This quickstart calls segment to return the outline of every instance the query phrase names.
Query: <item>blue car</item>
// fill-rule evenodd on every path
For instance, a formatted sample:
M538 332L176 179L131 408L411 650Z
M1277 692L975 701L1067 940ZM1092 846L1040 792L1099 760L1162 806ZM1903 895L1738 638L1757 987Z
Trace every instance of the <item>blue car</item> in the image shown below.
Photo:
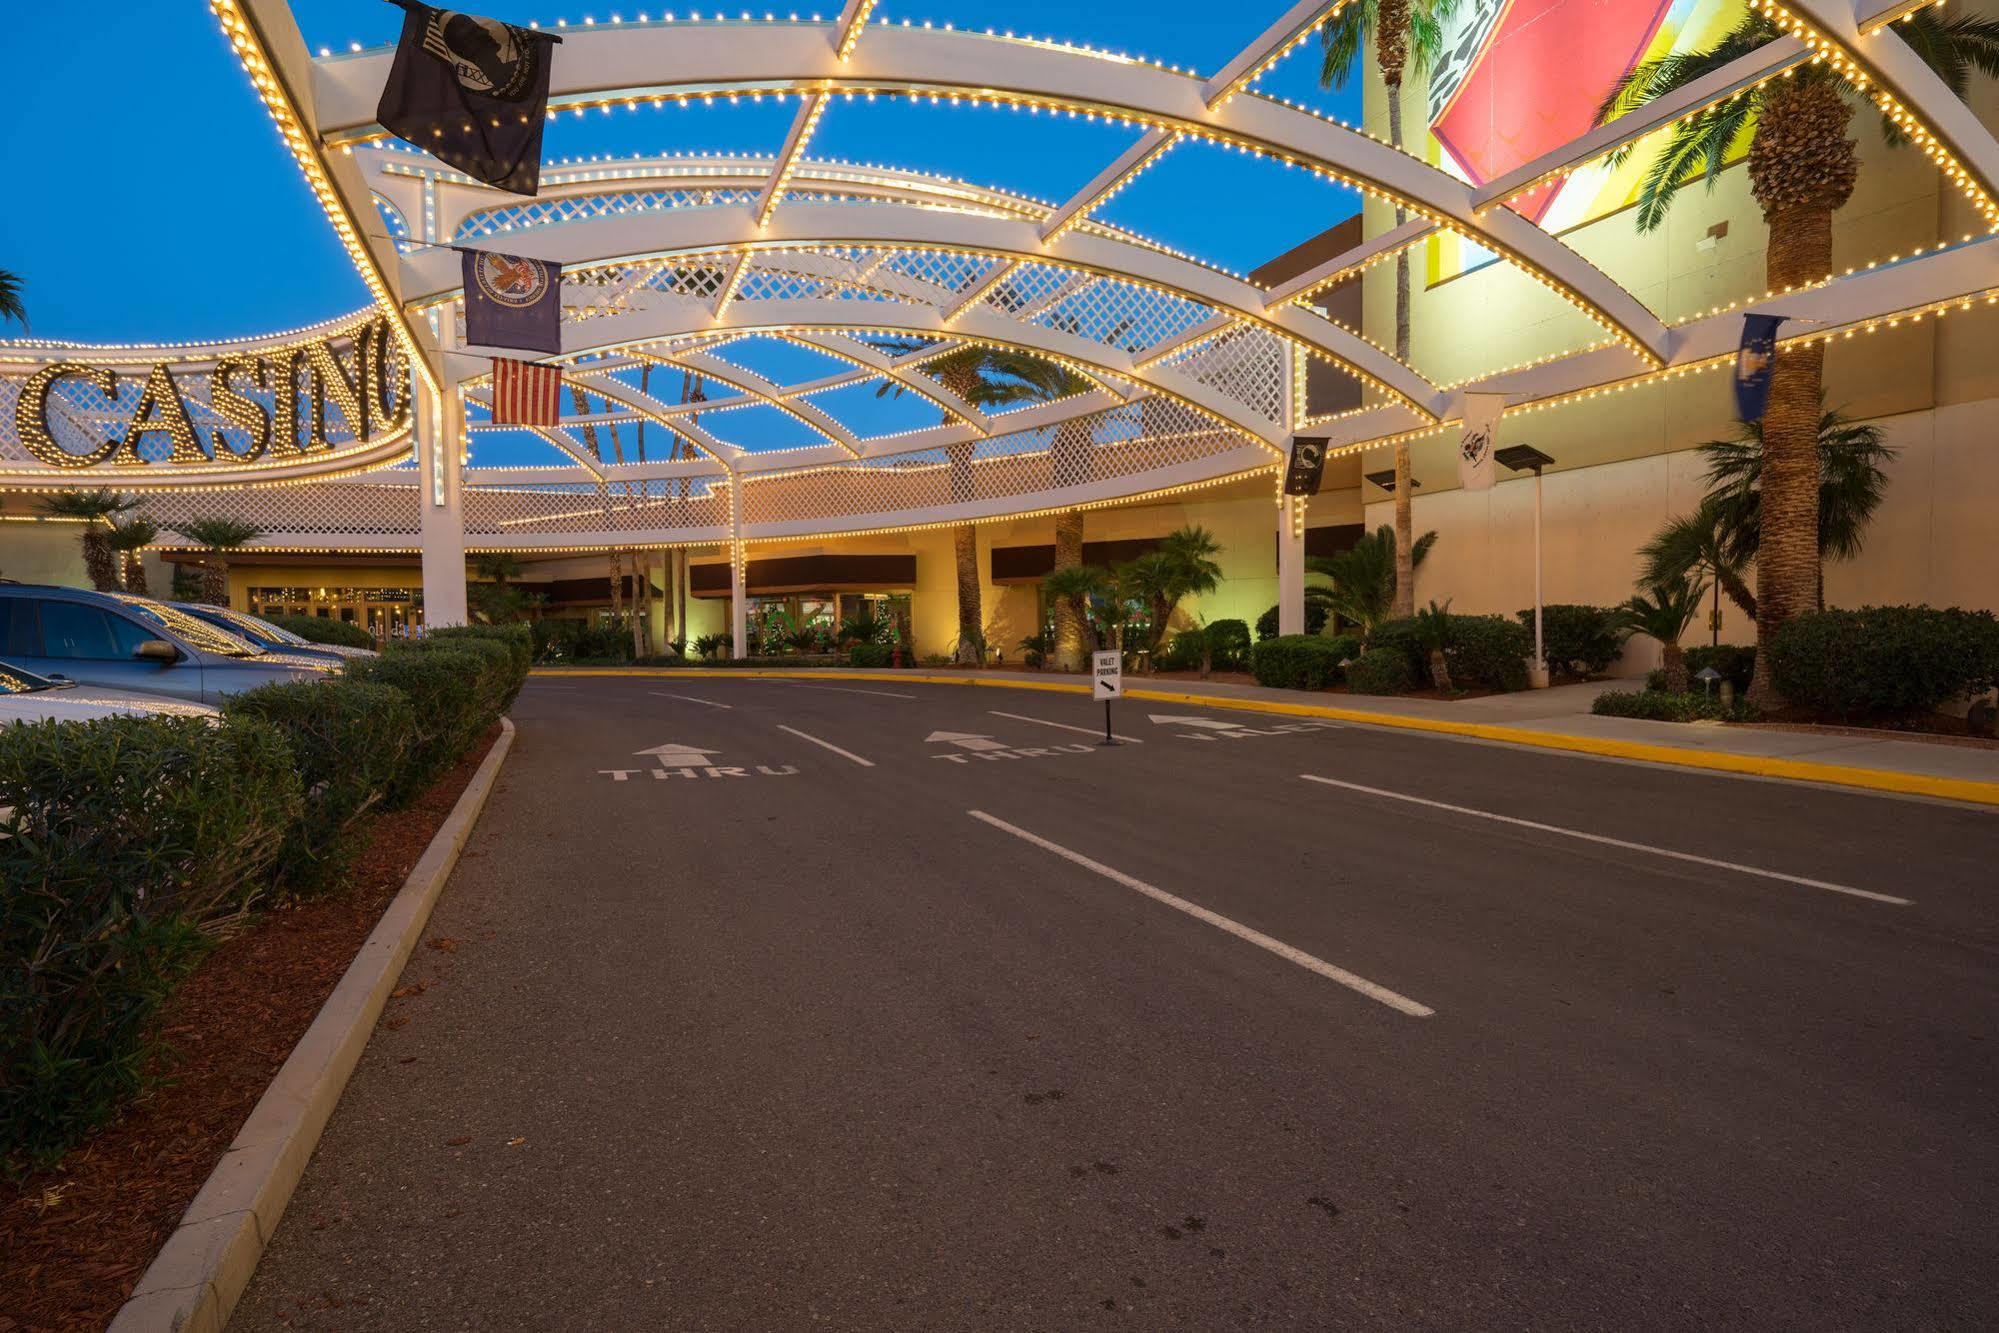
M273 652L165 604L144 598L47 585L0 584L0 659L58 683L68 682L213 704L225 696L268 683L320 679L339 672L339 664L325 658Z
M269 651L322 658L337 662L358 658L379 656L374 650L346 645L315 643L259 617L229 608L209 604L176 602L168 604L175 609L214 625Z

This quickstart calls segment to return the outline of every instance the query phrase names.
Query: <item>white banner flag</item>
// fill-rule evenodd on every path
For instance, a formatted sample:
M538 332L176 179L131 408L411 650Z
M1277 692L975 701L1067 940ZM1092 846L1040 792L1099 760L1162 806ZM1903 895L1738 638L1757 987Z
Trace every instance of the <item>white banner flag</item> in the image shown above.
M1499 423L1505 404L1505 394L1465 394L1463 402L1463 428L1458 459L1460 485L1467 490L1488 490L1495 482L1494 454Z

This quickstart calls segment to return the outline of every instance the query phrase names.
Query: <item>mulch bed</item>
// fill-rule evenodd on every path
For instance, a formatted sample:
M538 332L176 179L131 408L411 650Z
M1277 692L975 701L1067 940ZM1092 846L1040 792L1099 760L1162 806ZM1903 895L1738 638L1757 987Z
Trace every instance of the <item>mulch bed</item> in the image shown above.
M60 1166L17 1182L0 1182L0 1333L103 1329L125 1301L433 838L499 733L497 724L471 754L409 809L378 818L345 888L316 900L264 913L213 950L167 1006L160 1031L172 1054L159 1065L167 1081L69 1153Z

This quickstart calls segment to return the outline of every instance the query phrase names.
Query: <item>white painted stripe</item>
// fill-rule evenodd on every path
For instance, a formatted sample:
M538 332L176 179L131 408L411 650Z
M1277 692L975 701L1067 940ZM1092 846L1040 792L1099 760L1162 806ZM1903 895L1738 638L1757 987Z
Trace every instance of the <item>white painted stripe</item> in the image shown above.
M1050 721L1045 719L994 710L988 712L992 715L1098 737L1104 735L1101 728L1084 727ZM1133 744L1143 744L1143 741L1133 737L1112 733L1118 741Z
M1539 831L1738 873L1900 906L1912 905L1911 899L1732 862L1515 817L1315 775L1300 774L1304 780Z
M917 699L917 695L852 687L841 687L790 680L777 680L773 683L799 688L826 690L904 699Z
M1182 912L1411 1017L1429 1017L1436 1011L1429 1007L1221 915L1155 887L1086 856L978 810L968 810L970 816L1168 906Z
M728 710L734 706L700 698L653 691L648 691L652 696L672 699L704 705L713 708Z
M789 726L780 724L779 729L833 752L863 767L874 767L873 761L864 758L831 743Z

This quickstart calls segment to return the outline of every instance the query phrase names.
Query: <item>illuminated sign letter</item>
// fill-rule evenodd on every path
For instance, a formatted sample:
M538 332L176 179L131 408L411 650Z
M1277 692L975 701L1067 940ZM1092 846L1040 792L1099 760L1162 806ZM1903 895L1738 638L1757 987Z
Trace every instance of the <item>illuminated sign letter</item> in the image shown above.
M372 412L366 394L366 350L357 339L354 345L358 374L351 379L329 344L324 341L314 342L306 348L308 387L312 401L312 431L308 447L315 450L335 447L325 434L325 408L329 394L344 417L355 442L363 441L371 436Z
M171 372L165 364L156 364L151 371L117 454L116 462L141 464L149 462L139 451L138 445L143 435L164 432L172 443L171 463L199 463L207 460Z
M263 455L269 446L272 431L270 414L260 402L238 391L230 382L235 376L247 376L257 389L269 387L263 362L252 357L232 357L219 362L210 376L210 402L216 413L232 426L246 433L250 440L248 449L238 450L230 445L223 430L214 431L215 457L220 458L226 452L244 461L253 460Z
M117 440L107 440L89 453L72 453L62 448L53 437L48 427L47 414L51 389L56 381L68 376L84 377L108 399L116 400L116 378L110 368L70 362L59 362L39 369L25 384L16 405L15 425L18 438L34 457L52 466L66 468L90 467L111 456L118 446Z

